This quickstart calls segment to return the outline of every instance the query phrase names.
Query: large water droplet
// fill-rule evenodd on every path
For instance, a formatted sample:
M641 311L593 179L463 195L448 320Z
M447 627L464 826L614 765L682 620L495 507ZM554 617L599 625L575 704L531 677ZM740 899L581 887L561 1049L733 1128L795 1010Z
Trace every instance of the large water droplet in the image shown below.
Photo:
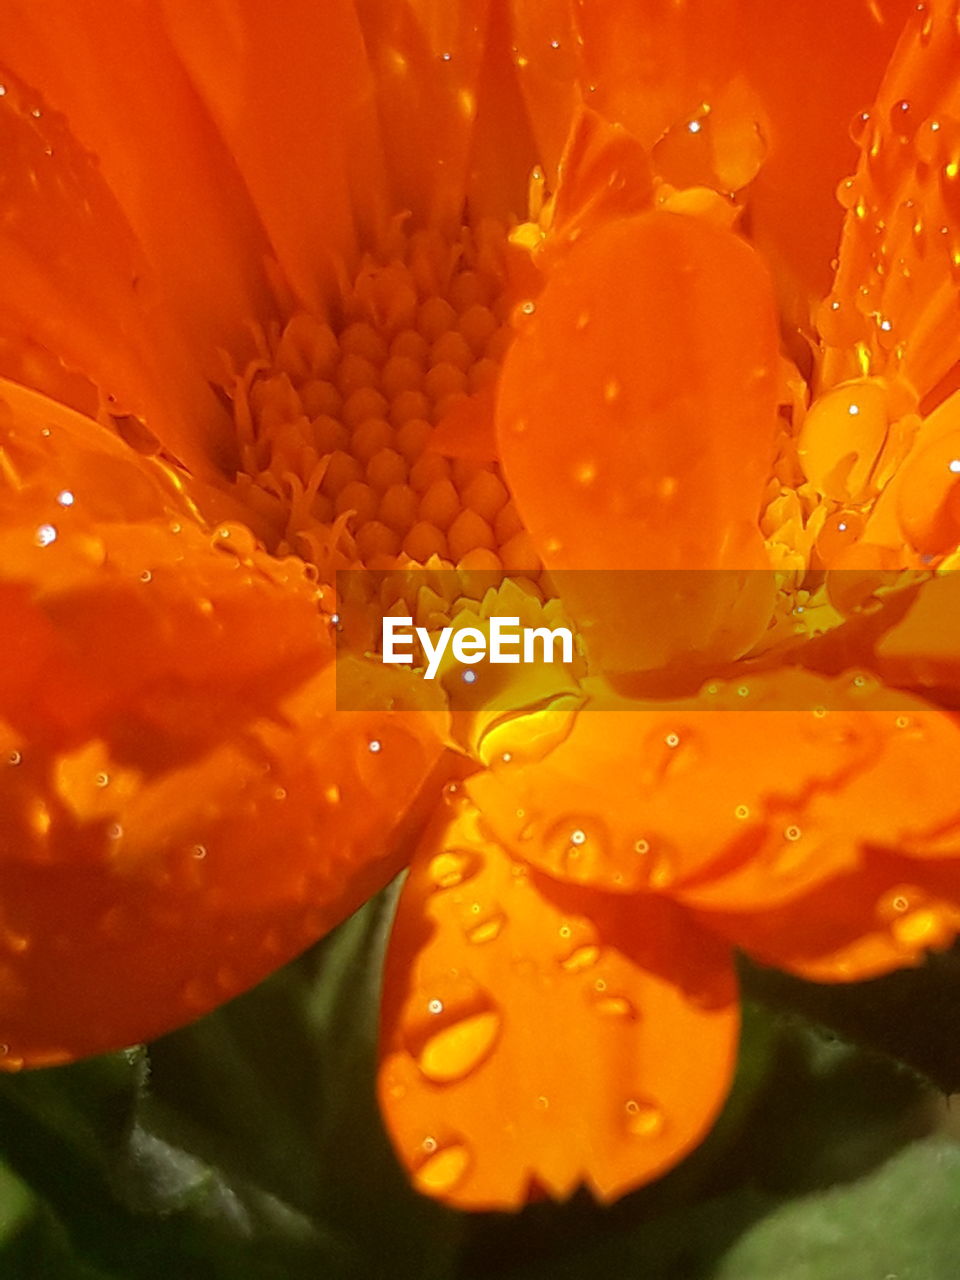
M428 1001L428 1020L413 1030L408 1037L415 1060L422 1074L431 1081L443 1084L462 1079L474 1071L488 1056L496 1043L502 1024L501 1016L491 1003L478 1001L466 1008L461 1004L445 1005L440 1000Z
M647 1100L629 1099L625 1105L626 1128L628 1132L637 1137L650 1139L658 1136L664 1131L665 1119L662 1109L656 1104Z
M442 1144L429 1137L421 1146L423 1157L413 1172L414 1181L420 1189L430 1194L442 1194L450 1191L462 1181L470 1165L470 1154L465 1144L459 1141Z

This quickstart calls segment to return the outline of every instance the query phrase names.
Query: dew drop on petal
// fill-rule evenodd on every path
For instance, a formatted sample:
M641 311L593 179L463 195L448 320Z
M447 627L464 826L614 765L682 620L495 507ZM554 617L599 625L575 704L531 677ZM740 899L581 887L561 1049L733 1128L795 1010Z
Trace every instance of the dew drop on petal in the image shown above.
M581 972L593 966L598 962L600 955L600 948L595 945L587 944L576 948L560 962L563 969L568 972L573 973Z
M502 913L496 912L470 928L467 932L468 941L476 945L480 945L494 941L500 934L506 922L506 916Z
M495 1009L488 1007L441 1025L435 1033L426 1037L415 1056L418 1067L426 1078L436 1083L448 1083L462 1079L475 1070L488 1056L497 1040L501 1026L501 1016Z
M478 862L476 856L465 850L451 849L437 854L429 863L429 874L437 889L446 889L456 887L477 872Z
M462 1143L453 1143L443 1146L436 1144L435 1140L427 1140L432 1143L432 1150L426 1141L422 1146L426 1156L414 1171L414 1181L418 1188L427 1193L435 1195L450 1192L461 1182L470 1165L470 1156L467 1147Z
M653 1102L634 1099L629 1099L625 1105L626 1126L628 1133L641 1138L653 1138L658 1136L662 1133L665 1126L665 1119L662 1109Z

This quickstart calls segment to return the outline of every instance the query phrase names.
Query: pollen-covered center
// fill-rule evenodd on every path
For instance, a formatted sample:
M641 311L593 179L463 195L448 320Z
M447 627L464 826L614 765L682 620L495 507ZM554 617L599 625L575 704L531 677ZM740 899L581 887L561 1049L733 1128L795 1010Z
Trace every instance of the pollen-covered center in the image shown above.
M354 278L344 286L337 311L324 319L304 312L293 315L237 383L234 406L241 457L239 487L247 504L280 529L277 552L295 554L314 566L327 583L339 568L396 569L419 565L465 571L503 571L537 577L541 566L495 461L491 461L493 388L513 331L504 292L506 235L500 224L485 223L451 240L432 230L397 236L389 251L364 257Z

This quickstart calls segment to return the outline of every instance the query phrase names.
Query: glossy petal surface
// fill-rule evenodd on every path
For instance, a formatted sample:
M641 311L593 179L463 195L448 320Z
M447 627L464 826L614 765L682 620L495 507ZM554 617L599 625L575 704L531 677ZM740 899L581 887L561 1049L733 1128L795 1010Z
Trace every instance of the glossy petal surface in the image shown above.
M449 823L441 816L419 851L403 894L388 956L379 1094L395 1146L419 1188L465 1208L509 1208L523 1202L536 1187L565 1198L583 1181L606 1200L655 1177L682 1157L701 1137L723 1100L730 1078L738 1027L735 987L728 952L664 904L622 906L601 895L573 894L538 878L484 837L474 811L467 806Z

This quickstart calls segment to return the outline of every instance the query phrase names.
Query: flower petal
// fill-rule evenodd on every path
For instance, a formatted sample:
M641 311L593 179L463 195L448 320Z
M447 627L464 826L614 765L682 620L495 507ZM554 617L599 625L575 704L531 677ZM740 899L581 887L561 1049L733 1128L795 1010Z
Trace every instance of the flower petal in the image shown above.
M164 0L163 8L171 38L237 164L286 276L302 302L316 311L333 294L341 264L356 256L359 229L370 243L388 210L383 161L373 103L373 87L354 6L346 0L282 0L269 6L246 0L197 5L189 0Z
M412 210L417 221L447 229L460 225L468 182L468 165L478 106L478 91L489 35L491 0L472 0L446 5L410 0L400 5L389 0L361 0L357 7L374 72L379 110L395 207Z
M960 858L945 859L933 864L872 851L865 865L833 879L795 901L750 912L713 911L700 914L701 922L762 962L818 982L863 981L908 965L921 963L927 951L949 948L960 930Z
M771 460L776 420L777 329L770 286L762 265L743 240L690 217L653 212L610 223L574 247L531 308L504 363L497 410L497 428L505 474L519 510L546 566L551 570L759 568L765 563L757 520ZM631 670L640 665L624 640L641 629L626 599L619 615L610 614L610 599L623 585L601 573L568 574L564 598L581 625L589 622L591 658L605 670ZM761 607L753 620L753 630L764 628L768 615ZM706 577L712 591L720 576Z
M727 1092L736 1052L738 1011L729 954L665 904L629 902L550 888L482 836L475 811L467 805L450 821L442 814L422 846L403 892L388 956L382 1030L381 1103L395 1146L419 1189L464 1208L513 1208L541 1189L563 1198L585 1181L600 1199L611 1199L669 1169L704 1136Z
M919 5L885 77L873 111L864 111L857 124L862 136L862 151L855 176L841 188L847 210L834 291L820 311L820 328L827 347L822 379L827 386L865 371L901 385L926 410L943 398L936 390L960 360L960 339L954 319L960 294L960 82L957 77L958 37L952 5L935 1Z
M272 305L262 264L268 249L230 157L202 107L164 32L156 4L125 4L121 21L116 11L93 0L13 0L0 15L0 41L13 70L28 83L41 87L49 106L65 114L73 136L96 155L103 178L129 222L162 289L164 304L170 307L208 376L223 376L217 347L239 354L253 345L248 322L268 316Z
M880 845L938 856L941 833L960 822L960 802L950 781L960 766L960 729L950 717L909 696L878 689L861 676L830 681L807 673L782 671L727 685L715 682L695 698L663 710L623 700L621 710L582 710L546 745L538 760L514 752L464 783L488 828L511 853L563 881L621 893L652 889L723 910L762 910L810 891L811 887L857 866L865 846Z
M0 861L3 865L0 918L0 1066L39 1065L130 1043L188 1021L263 977L329 928L396 873L403 853L400 826L441 751L429 716L336 712L330 627L317 589L299 561L279 561L260 552L242 525L205 529L161 469L122 446L104 430L32 393L4 386L0 515L0 639L11 658L0 678Z
M670 131L679 131L707 105L711 116L695 142L725 169L744 152L756 150L758 128L767 154L748 195L751 236L773 265L783 308L800 324L808 323L810 304L827 291L842 215L833 195L856 156L846 130L853 113L872 100L903 23L914 7L913 0L861 0L838 7L832 0L773 6L763 0L718 4L705 0L676 4L627 0L587 0L574 6L563 0L513 0L515 40L520 71L544 165L552 176L577 96L608 119L626 126L650 150Z
M0 149L5 157L2 181L4 216L0 232L0 274L5 285L0 331L16 344L37 342L98 385L118 413L141 415L167 447L200 473L211 471L214 461L230 462L230 424L185 345L157 304L156 283L130 230L90 155L82 151L59 117L47 111L39 97L0 68Z

